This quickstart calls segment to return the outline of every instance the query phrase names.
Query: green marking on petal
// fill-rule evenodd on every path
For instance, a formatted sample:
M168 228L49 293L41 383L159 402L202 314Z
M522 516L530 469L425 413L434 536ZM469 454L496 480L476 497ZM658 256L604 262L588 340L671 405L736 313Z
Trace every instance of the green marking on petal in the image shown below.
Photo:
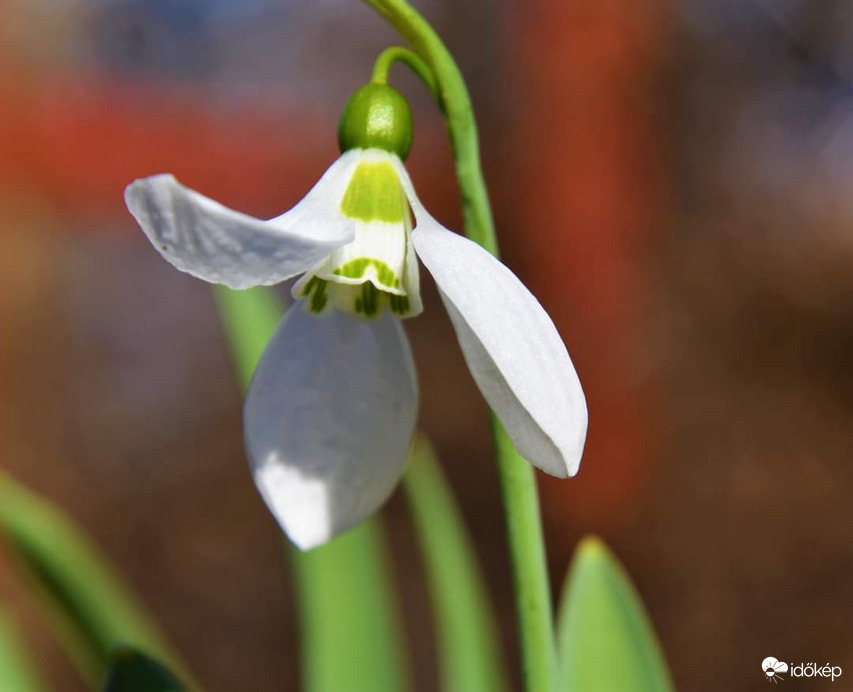
M308 282L306 282L302 288L302 296L305 297L309 296L314 289L316 284L320 280L316 277L312 277Z
M341 211L344 216L368 222L377 221L392 223L402 223L404 219L404 195L396 171L388 161L369 162L363 161L357 166L341 203Z
M386 307L393 315L404 318L411 314L411 301L410 297L385 290L371 279L356 283L344 283L333 278L327 280L314 275L299 288L298 296L305 299L306 309L314 313L321 313L332 307L362 318L376 318ZM359 274L367 267L374 265L369 259L359 265L354 265L355 261L346 264L359 267ZM340 270L335 274L348 276L358 279L350 266L346 273Z
M308 306L311 312L318 313L322 312L328 302L328 294L327 292L328 282L315 276L310 279L305 285L302 290L302 296L308 298Z
M391 294L389 296L390 308L393 314L403 315L407 313L409 309L409 297Z
M352 279L358 279L363 278L367 270L371 266L375 268L377 280L383 285L393 288L398 288L401 282L393 270L384 262L380 260L369 258L357 258L346 263L335 270L333 274Z
M365 316L374 316L379 313L380 292L372 283L368 282L361 285L361 303Z

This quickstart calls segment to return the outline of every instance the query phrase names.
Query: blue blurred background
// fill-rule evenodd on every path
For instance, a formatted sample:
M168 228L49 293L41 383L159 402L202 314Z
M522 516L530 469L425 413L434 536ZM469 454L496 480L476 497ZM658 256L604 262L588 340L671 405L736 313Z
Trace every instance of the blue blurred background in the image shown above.
M541 478L553 580L558 585L579 536L601 533L625 562L649 607L680 690L753 690L762 658L831 662L853 670L853 280L853 4L839 0L528 1L422 0L417 5L447 41L468 80L480 123L484 160L506 261L539 296L563 334L589 396L591 428L581 474L570 482ZM251 485L241 447L240 398L207 286L173 270L151 249L123 206L122 190L131 179L167 170L211 197L257 216L274 216L295 203L336 156L336 120L350 93L368 79L374 55L397 39L378 17L355 0L50 0L6 0L0 39L0 465L74 514L109 553L209 688L271 691L299 685L294 606L276 530ZM515 627L501 513L484 410L433 287L427 282L425 315L407 324L422 375L422 426L433 436L485 564L507 651L515 651ZM460 228L459 204L442 120L421 86L401 68L392 78L411 100L418 130L409 166L422 197L446 225ZM420 691L437 688L425 590L404 501L395 495L385 513ZM0 552L0 599L11 604L57 692L83 690Z

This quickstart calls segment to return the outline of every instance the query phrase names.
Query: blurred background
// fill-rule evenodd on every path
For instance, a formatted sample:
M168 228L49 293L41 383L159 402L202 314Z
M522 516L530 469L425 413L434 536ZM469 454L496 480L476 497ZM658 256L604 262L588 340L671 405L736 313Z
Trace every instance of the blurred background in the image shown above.
M420 0L417 5L445 38L468 80L480 124L482 146L504 257L547 307L569 347L588 396L591 430L580 475L566 482L540 477L553 583L557 588L579 537L594 531L619 554L643 594L680 690L756 690L761 659L831 662L853 675L853 197L853 5L843 0L605 0L593 3L570 0ZM0 466L69 511L103 547L210 689L267 691L298 688L295 606L277 529L254 491L242 450L239 394L208 287L170 268L149 245L123 206L122 189L133 178L168 171L209 196L256 216L275 216L298 200L336 156L336 120L351 91L367 80L374 55L397 39L379 18L355 0L5 0L0 37ZM407 324L421 375L423 428L433 437L485 565L512 671L518 679L514 614L497 483L483 404L468 373L434 288L427 279L425 315ZM391 79L412 101L417 131L409 168L422 197L440 220L459 229L460 212L442 120L422 87L399 67ZM406 505L398 493L384 512L420 691L434 690L437 682L426 593ZM57 692L84 690L0 552L0 589ZM799 689L822 689L826 682L798 680Z

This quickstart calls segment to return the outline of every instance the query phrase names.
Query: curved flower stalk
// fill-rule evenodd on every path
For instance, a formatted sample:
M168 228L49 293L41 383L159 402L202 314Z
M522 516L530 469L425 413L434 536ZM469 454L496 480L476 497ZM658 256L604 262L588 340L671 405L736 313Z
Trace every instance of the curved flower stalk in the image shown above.
M444 228L421 205L403 163L411 142L411 116L403 96L385 84L372 83L357 91L345 110L339 135L342 153L303 200L283 215L264 221L233 211L187 188L169 174L134 181L125 192L127 206L155 248L177 268L199 278L238 289L277 283L300 275L291 291L297 303L285 316L257 367L244 407L246 447L256 485L287 536L302 550L319 545L374 513L390 495L402 475L417 416L417 386L411 352L400 321L421 313L418 259L434 277L474 379L522 454L542 470L562 478L577 472L588 422L583 392L565 346L541 305L508 268L477 244Z

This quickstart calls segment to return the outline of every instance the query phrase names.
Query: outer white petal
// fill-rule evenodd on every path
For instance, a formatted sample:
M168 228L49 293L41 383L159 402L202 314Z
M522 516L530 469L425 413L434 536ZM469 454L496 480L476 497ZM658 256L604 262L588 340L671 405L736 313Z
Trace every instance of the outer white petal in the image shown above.
M565 346L552 321L538 301L510 270L477 244L444 228L429 215L417 198L410 180L400 162L397 167L417 221L411 238L419 257L436 282L455 329L468 366L484 397L495 412L521 454L540 469L558 477L572 476L578 471L586 436L588 417L585 399L578 377Z
M277 283L304 271L321 260L336 248L351 241L354 235L354 224L339 213L341 199L359 155L356 150L341 156L302 200L288 212L271 220L261 220L230 209L184 186L168 173L134 181L125 189L125 200L129 210L159 253L178 269L204 280L240 289Z
M384 503L403 473L417 413L417 387L410 348L398 320L387 313L375 320L364 320L334 310L328 317L310 314L298 303L288 311L266 350L255 373L244 407L246 445L255 482L268 506L291 541L302 550L317 546L368 517Z

